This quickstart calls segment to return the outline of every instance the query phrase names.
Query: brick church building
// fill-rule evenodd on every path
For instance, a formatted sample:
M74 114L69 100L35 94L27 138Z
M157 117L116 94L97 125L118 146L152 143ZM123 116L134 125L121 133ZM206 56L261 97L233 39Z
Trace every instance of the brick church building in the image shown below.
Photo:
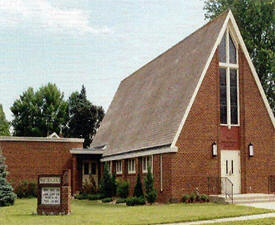
M202 193L217 194L225 191L226 182L233 185L232 193L267 193L274 190L270 190L270 177L275 175L275 131L275 119L266 97L239 30L231 11L226 11L144 66L123 80L120 85L93 141L89 149L80 148L81 143L75 143L73 147L65 152L70 152L66 166L72 170L72 190L74 194L80 190L82 184L91 174L98 184L104 163L107 163L111 172L115 173L117 177L128 181L130 185L130 192L132 194L138 172L144 181L149 164L154 176L154 184L158 194L158 201L166 202L172 199L180 199L184 193L189 193L197 190Z
M81 183L80 173L89 173L89 168L96 174L96 160L108 163L110 169L116 176L129 181L132 193L138 172L143 179L146 174L148 165L152 165L152 170L159 201L166 201L181 198L184 193L190 193L196 189L203 193L218 193L224 191L217 184L224 178L233 184L233 193L269 193L269 176L275 175L274 116L266 97L239 30L231 11L226 11L156 58L123 80L120 85L94 139L90 149L73 149L73 180L75 188ZM84 162L82 171L77 169L80 162Z

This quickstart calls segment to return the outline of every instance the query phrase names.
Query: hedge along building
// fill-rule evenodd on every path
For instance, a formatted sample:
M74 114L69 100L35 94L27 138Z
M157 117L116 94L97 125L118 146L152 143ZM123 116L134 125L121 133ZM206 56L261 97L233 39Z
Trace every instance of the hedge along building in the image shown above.
M116 172L116 176L129 181L130 189L132 193L139 172L143 179L146 174L147 168L151 163L159 201L167 201L174 198L179 199L184 194L198 189L202 193L216 193L224 191L218 188L221 176L233 183L234 193L268 193L268 176L275 175L274 126L274 116L265 95L235 20L230 10L221 15L196 31L182 41L122 81L94 139L90 149L73 149L73 173L75 178L89 173L94 158L108 163L110 170ZM83 162L82 171L78 169ZM76 178L73 182L77 183Z

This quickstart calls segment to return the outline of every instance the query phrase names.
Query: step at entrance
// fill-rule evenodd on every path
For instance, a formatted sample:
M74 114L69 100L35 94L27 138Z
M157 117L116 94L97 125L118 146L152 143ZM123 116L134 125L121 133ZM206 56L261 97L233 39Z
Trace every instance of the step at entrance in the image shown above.
M249 203L268 202L275 202L275 194L268 194L256 193L253 193L249 194L237 194L233 196L233 200L233 204L240 204ZM231 204L232 203L232 199L228 198L227 198L223 195L210 195L210 201L220 203L227 203Z

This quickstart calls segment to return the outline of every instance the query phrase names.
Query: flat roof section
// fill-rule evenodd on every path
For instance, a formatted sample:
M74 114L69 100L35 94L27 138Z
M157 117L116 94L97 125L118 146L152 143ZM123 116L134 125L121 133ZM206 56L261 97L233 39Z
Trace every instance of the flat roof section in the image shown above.
M8 136L0 136L0 143L1 141L18 142L70 142L83 143L84 141L84 139L78 138L60 138L38 137L26 137Z

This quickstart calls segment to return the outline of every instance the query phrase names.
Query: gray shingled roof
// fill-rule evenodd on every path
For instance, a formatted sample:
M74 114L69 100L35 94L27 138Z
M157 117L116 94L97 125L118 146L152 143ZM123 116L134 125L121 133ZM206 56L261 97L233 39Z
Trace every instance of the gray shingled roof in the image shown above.
M93 147L105 144L107 145L104 156L128 152L140 149L171 144L175 136L187 107L193 94L203 70L213 48L226 17L228 13L225 13L205 25L180 42L158 57L144 66L134 73L122 81L104 118L91 146Z

